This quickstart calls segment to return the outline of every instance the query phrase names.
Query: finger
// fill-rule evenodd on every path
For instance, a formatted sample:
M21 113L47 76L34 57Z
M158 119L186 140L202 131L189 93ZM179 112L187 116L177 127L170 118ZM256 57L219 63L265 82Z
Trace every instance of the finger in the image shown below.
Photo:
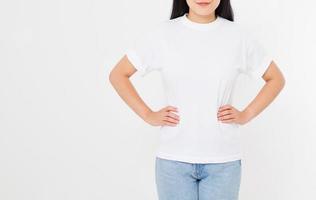
M220 122L227 123L234 123L236 121L233 119L228 119L230 120L224 120Z
M220 117L219 116L219 120L223 120L234 119L234 116L231 114L227 115L224 116Z
M219 106L219 111L230 109L232 109L232 106L230 105L225 105L220 107Z
M163 124L165 125L172 126L176 126L178 124L173 123L163 120Z
M217 117L223 117L224 116L233 114L234 113L230 111L227 111L217 114Z
M179 120L172 118L168 116L165 116L164 119L166 121L174 123L178 123L179 121Z
M166 109L164 110L169 111L173 111L178 112L178 111L177 107L172 106L168 106L164 108Z
M224 116L228 114L232 114L234 112L231 110L226 110L218 112L217 116L219 117Z
M171 112L167 112L167 115L165 116L168 116L178 120L180 119L179 115L175 114Z

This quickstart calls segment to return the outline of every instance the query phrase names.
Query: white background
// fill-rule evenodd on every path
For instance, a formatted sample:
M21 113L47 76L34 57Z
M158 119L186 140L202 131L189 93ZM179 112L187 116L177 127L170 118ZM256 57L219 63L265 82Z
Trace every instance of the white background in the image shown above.
M0 165L0 200L113 199L135 199L142 200L157 199L154 172L154 152L157 146L158 128L146 124L124 103L109 83L108 74L124 53L135 37L157 22L169 18L171 9L171 0L106 1L102 0L31 0L27 1L17 0L6 1L2 0L0 4ZM316 17L314 1L274 0L233 0L232 4L235 12L235 20L243 24L256 34L273 54L287 81L284 89L272 104L251 122L243 127L244 155L240 199L245 200L303 200L316 199L315 124L315 70L316 66L315 53ZM142 78L136 73L131 79L145 102L154 110L163 107L164 96L159 73L153 72ZM240 89L235 107L243 108L263 85L263 81L252 81L240 78Z

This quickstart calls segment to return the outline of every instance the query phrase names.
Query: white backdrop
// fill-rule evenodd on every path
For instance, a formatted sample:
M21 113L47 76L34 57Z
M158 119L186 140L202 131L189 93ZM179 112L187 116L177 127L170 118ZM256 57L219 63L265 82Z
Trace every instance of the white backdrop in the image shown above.
M158 128L146 124L123 102L109 83L108 74L124 53L135 37L160 20L168 19L171 11L171 0L104 1L98 0L31 0L27 1L17 0L6 1L2 0L0 4L0 192L0 200L30 200L133 199L145 200L157 199L156 194L154 171L154 152L157 146ZM236 20L255 32L275 56L275 60L284 74L287 82L284 89L273 103L256 118L243 128L244 156L240 196L242 200L279 200L316 199L315 182L316 169L315 124L315 86L316 18L314 1L274 0L232 0ZM137 73L131 79L145 102L154 109L160 109L164 104L164 94L159 72L152 72L142 79ZM241 78L240 85L238 107L242 108L256 93L264 83L263 81L250 82Z

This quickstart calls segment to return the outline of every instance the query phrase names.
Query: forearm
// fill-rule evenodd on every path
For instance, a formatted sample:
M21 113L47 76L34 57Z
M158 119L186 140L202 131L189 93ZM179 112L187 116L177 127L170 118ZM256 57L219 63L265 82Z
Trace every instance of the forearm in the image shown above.
M118 94L133 111L139 116L143 119L145 120L145 117L151 110L140 97L135 88L132 84L130 80L127 76L119 75L113 75L110 77L110 81L113 86Z
M267 81L256 96L243 111L246 113L248 120L246 121L249 121L254 118L266 108L276 97L280 92L284 86L284 81L274 79Z

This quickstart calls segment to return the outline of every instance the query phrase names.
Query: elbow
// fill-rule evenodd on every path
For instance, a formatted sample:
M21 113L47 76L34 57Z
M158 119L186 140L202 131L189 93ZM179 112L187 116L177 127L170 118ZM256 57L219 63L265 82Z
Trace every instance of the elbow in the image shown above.
M278 78L281 89L283 89L285 87L286 81L285 77L281 70L280 69L276 69L278 70Z
M108 77L108 79L111 84L111 85L115 86L114 85L120 82L124 79L126 78L128 79L129 77L125 75L121 72L118 70L112 69L109 74Z
M110 83L112 83L113 75L111 70L108 76L108 79Z
M286 82L285 78L283 74L281 74L280 80L280 84L282 90L285 86Z
M286 83L285 77L284 79L283 77L282 84L282 88L284 88Z
M278 90L282 90L285 87L286 81L283 75L281 74L280 76L274 77L267 79L265 79L266 83L270 83L274 85L275 88L278 88Z
M111 70L108 76L108 78L109 82L113 85L115 81L116 77L115 79L116 76L114 71L112 70Z

